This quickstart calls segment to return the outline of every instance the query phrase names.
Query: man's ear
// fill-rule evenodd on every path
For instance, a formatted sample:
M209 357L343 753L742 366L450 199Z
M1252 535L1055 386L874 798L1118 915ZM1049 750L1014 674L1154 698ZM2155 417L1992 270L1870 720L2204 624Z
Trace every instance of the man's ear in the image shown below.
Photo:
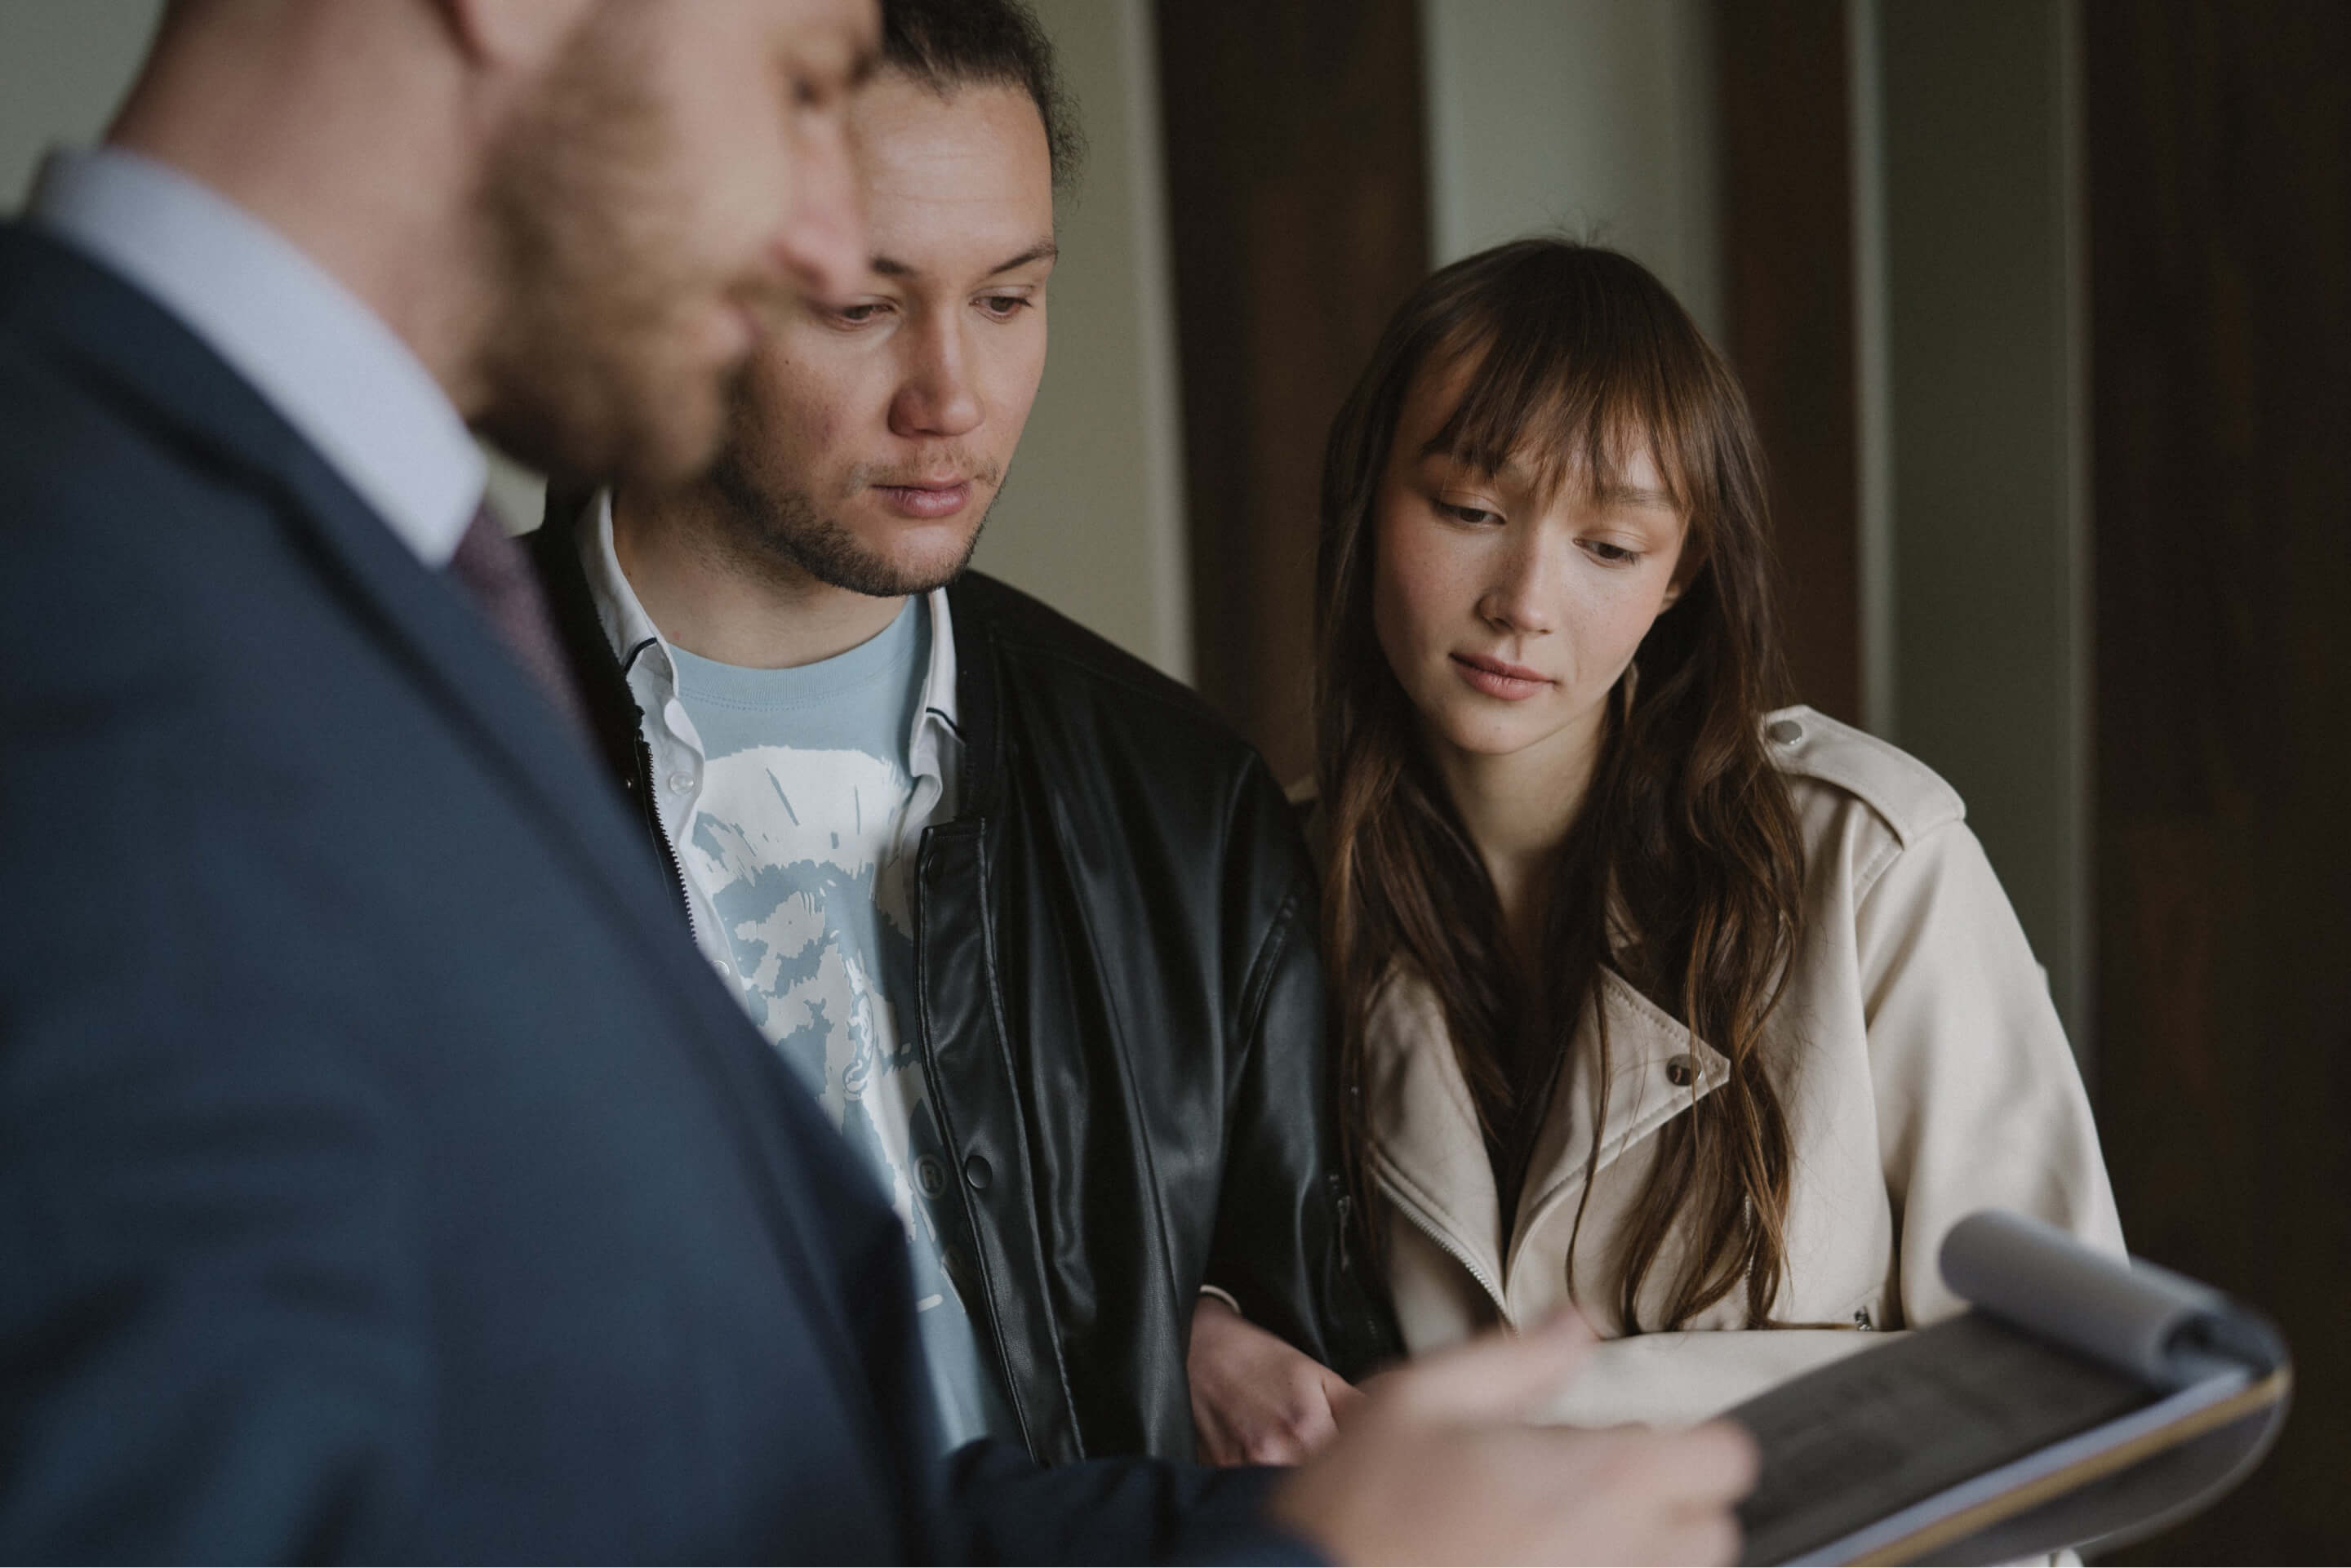
M430 0L465 56L474 63L531 70L551 59L592 11L600 0Z

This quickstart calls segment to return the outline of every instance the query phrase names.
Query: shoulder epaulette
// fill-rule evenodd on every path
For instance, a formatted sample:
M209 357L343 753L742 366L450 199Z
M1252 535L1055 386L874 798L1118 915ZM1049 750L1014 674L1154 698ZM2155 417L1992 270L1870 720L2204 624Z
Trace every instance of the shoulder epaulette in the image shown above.
M1859 799L1885 821L1906 847L1928 831L1965 816L1964 804L1957 791L1931 768L1893 745L1802 705L1769 713L1763 722L1765 744L1775 763L1784 771L1828 783Z

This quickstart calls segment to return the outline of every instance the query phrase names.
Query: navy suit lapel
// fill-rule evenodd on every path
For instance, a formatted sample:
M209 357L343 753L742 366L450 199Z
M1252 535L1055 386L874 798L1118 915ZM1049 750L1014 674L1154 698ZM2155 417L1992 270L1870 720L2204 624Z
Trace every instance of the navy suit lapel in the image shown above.
M788 1197L810 1181L810 1161L871 1198L873 1217L889 1213L810 1097L701 963L643 834L581 738L549 704L456 586L423 566L308 444L218 357L144 296L47 239L0 222L0 330L42 345L63 371L185 454L191 465L270 497L329 593L348 609L507 783L525 820L585 871L670 974L684 1018L675 1040L710 1072L747 1161L768 1176L756 1186L784 1258L806 1260L830 1249L826 1223ZM895 1237L894 1219L875 1233Z
M272 497L328 585L507 781L529 819L562 843L665 949L684 949L656 866L583 743L520 669L458 585L424 566L311 446L211 350L144 295L46 237L9 223L0 225L0 323L59 352L111 402L135 402L138 412L213 469L228 468L246 486Z

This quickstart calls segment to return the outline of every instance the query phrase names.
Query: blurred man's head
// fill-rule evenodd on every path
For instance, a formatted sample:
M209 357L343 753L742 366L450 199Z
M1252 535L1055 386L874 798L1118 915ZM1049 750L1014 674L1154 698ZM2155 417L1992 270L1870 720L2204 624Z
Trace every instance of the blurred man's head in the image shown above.
M886 0L882 68L851 106L850 132L869 230L870 268L843 300L805 299L762 345L742 383L713 482L720 546L736 570L782 579L807 578L870 596L919 592L950 580L967 560L1009 465L1039 385L1046 356L1046 285L1054 263L1053 189L1070 175L1076 145L1043 34L1012 0Z
M862 275L865 247L849 172L844 114L879 38L875 0L173 0L150 58L109 138L202 180L285 235L378 312L436 376L465 418L529 463L567 475L678 484L700 473L716 447L734 384L768 322L805 293L835 296Z
M487 432L523 456L560 471L671 480L698 473L716 447L728 407L759 340L805 297L831 298L854 283L864 262L843 124L848 100L872 42L871 0L597 0L497 140L484 187L508 314L491 326Z

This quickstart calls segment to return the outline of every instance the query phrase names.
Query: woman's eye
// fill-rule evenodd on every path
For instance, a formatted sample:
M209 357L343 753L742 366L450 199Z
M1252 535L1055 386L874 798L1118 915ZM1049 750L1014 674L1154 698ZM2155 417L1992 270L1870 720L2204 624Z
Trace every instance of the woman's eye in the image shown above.
M874 319L888 308L880 302L869 302L836 308L830 312L834 320L844 325L863 325Z
M1030 305L1030 300L1025 297L1016 295L983 296L979 303L984 311L998 319L1008 319Z
M1439 500L1434 505L1439 514L1454 521L1473 526L1498 521L1498 514L1479 507L1455 504Z
M1642 559L1642 553L1605 540L1584 540L1583 545L1586 551L1604 563L1614 565L1628 565Z

